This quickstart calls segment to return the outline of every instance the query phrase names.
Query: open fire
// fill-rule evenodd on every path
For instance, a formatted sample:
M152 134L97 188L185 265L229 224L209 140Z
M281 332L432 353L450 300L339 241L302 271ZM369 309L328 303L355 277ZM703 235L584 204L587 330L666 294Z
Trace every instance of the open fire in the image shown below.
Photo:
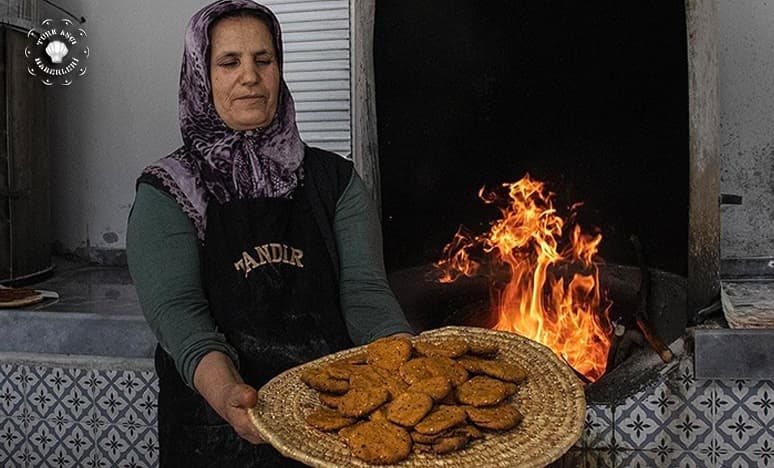
M504 183L498 191L487 191L482 187L478 196L486 203L496 205L502 217L493 222L488 232L477 236L460 227L451 242L444 247L441 259L434 264L440 274L438 282L449 283L463 276L485 275L491 280L491 303L496 322L493 328L517 333L546 345L588 380L595 381L604 374L611 342L610 337L612 329L609 314L611 303L600 291L598 270L595 260L602 235L584 233L577 224L565 229L574 219L580 202L570 207L566 223L553 206L553 194L545 190L544 184L527 176L514 183Z

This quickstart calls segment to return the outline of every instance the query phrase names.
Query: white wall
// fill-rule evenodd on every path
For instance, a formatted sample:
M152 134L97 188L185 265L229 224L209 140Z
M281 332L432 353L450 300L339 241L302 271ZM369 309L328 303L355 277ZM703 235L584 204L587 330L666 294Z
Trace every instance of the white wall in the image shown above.
M126 222L134 195L134 182L144 166L174 151L181 143L177 113L177 95L185 26L192 14L211 1L201 0L152 1L148 0L71 0L59 2L68 10L87 19L85 26L91 51L86 75L76 79L71 86L49 88L51 177L53 238L62 250L89 256L96 261L113 261L106 253L125 248ZM343 154L350 153L349 73L349 0L267 0L282 22L285 42L286 79L294 96L301 135L308 143Z
M125 249L126 222L134 195L134 181L144 166L174 150L181 142L177 117L177 93L183 34L188 18L205 3L200 0L177 0L170 2L143 0L72 0L62 5L77 15L85 16L90 56L86 75L75 80L71 86L49 88L51 181L53 237L67 252L88 247L99 249Z
M742 195L742 206L722 206L721 211L721 251L723 257L774 256L774 2L755 0L718 0L718 32L721 168L721 191L725 193Z

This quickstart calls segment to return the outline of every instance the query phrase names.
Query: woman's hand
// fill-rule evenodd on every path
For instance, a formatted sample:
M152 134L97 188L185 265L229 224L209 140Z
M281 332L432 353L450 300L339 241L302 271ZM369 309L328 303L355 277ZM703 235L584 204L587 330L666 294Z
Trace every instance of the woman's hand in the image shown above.
M230 358L225 354L217 351L213 351L205 355L200 361L194 373L194 386L216 412L233 427L236 433L242 438L253 444L265 443L250 420L247 411L257 403L257 391L252 387L246 384L236 370Z

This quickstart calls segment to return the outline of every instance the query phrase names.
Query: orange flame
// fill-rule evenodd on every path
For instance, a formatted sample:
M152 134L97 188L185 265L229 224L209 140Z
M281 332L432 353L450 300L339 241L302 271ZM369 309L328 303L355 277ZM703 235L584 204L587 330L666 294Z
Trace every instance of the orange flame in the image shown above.
M463 276L473 276L481 272L481 263L473 260L474 252L480 251L497 265L505 266L510 275L507 284L493 287L493 306L497 319L494 329L514 332L544 344L591 381L596 381L605 371L610 341L611 326L608 313L611 304L600 295L598 268L594 262L602 236L582 233L580 227L575 225L564 248L559 247L565 222L558 214L552 203L553 194L544 192L544 184L527 175L517 182L501 184L508 192L507 198L492 192L479 191L479 197L486 203L500 205L501 219L495 221L487 233L475 237L460 227L451 242L444 247L442 257L435 265L441 274L438 281L449 283ZM571 207L573 212L580 204Z

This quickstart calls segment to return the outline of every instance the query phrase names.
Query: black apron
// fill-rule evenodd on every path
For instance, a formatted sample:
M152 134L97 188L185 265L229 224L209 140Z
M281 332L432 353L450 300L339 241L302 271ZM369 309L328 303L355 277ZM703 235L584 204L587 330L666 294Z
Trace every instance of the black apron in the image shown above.
M238 351L240 372L246 383L257 389L282 371L313 359L352 346L340 311L335 247L331 245L333 237L332 218L336 199L343 189L342 182L352 167L325 155L315 158L308 148L305 158L305 178L292 199L258 199L236 200L224 204L210 203L207 212L207 229L202 251L203 276L211 312L219 330ZM173 360L157 346L156 366L160 384L158 416L159 420L160 462L162 467L205 467L304 466L282 456L268 444L255 446L240 438L234 431L200 396L185 385L176 370Z

